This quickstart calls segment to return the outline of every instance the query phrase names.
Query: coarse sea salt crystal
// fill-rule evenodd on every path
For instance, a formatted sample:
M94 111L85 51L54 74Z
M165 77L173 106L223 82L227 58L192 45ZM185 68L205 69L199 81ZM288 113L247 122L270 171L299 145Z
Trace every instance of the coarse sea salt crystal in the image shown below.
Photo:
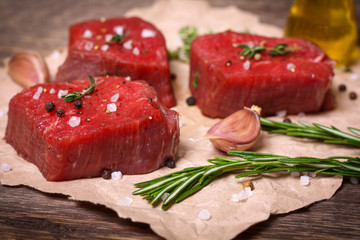
M355 177L350 177L350 181L351 183L357 185L355 184L359 184L359 179Z
M245 189L244 189L246 193L246 194L248 197L252 197L254 194L252 190L251 191L251 187L245 187Z
M87 41L85 44L84 49L88 51L89 51L93 49L94 43L92 42Z
M91 38L92 36L92 31L91 31L88 29L84 31L86 32L83 33L83 37L86 38Z
M124 33L124 27L122 26L115 26L113 30L114 30L115 33L119 35L123 35Z
M133 199L129 197L125 197L121 198L119 201L118 199L118 204L122 206L129 206L133 203Z
M113 36L112 34L106 34L105 36L105 40L106 42L110 42L112 40Z
M126 41L123 45L124 48L129 50L132 49L132 40L127 40L129 41Z
M119 93L117 93L113 95L110 100L112 102L116 102L119 98Z
M237 202L241 201L239 199L239 194L232 194L232 201Z
M49 92L50 94L54 94L56 92L54 88L51 88Z
M11 166L10 165L6 163L2 163L0 166L0 169L4 172L6 172L11 171Z
M33 99L39 100L37 99L39 99L41 94L43 91L43 87L38 87L38 88L34 95L33 94Z
M204 220L209 220L211 218L211 214L207 209L204 209L200 210L200 211L198 215L199 219Z
M141 37L143 38L154 37L156 34L157 33L152 30L148 29L143 29L141 33Z
M251 61L247 60L243 63L243 66L244 70L249 70L250 68L250 62Z
M109 45L107 44L103 44L105 45L102 45L100 49L103 51L107 51L109 49Z
M128 77L125 77L126 82L127 81L131 81L131 77L130 76L126 76Z
M75 127L80 125L81 119L80 117L73 116L69 119L68 123L71 127Z
M68 90L59 90L58 93L58 95L57 95L59 99L64 95L67 95L68 94Z
M294 72L295 71L295 67L297 67L292 63L288 63L286 66L287 70Z
M302 176L301 175L300 180L301 185L306 186L307 184L308 186L310 182L309 177L310 176Z
M286 116L287 115L287 111L286 110L282 110L277 112L276 111L276 116L280 118L282 118Z
M116 104L114 103L109 103L111 104L107 104L107 110L109 110L111 112L116 112L117 108Z
M140 51L136 46L133 50L133 54L138 56L140 53Z
M245 191L243 190L238 194L239 198L239 202L240 201L247 199L248 197Z
M116 172L112 172L111 175L111 179L114 180L121 180L122 176L122 172L120 171L114 171Z

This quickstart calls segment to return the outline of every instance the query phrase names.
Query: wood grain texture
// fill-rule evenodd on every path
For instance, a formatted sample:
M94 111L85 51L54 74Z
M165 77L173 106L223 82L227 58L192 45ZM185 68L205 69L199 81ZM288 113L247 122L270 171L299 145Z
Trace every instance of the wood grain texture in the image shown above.
M115 212L102 206L84 202L68 201L67 196L43 193L27 187L7 187L0 185L0 239L162 239L145 224L134 223L127 219L118 218ZM10 56L17 52L31 49L46 55L58 48L66 47L68 38L68 26L72 23L92 18L120 16L132 7L143 7L151 5L153 1L131 0L127 1L107 0L102 1L90 0L75 1L71 0L0 0L0 59ZM238 239L360 239L360 186L350 184L347 178L344 183L334 197L329 200L313 204L306 208L288 214L271 216L268 221L255 225L235 238ZM285 27L288 11L293 1L285 0L270 1L238 0L208 0L212 5L221 7L230 4L235 5L242 9L258 14L263 22L274 24L281 27ZM360 1L354 1L357 17L360 18Z

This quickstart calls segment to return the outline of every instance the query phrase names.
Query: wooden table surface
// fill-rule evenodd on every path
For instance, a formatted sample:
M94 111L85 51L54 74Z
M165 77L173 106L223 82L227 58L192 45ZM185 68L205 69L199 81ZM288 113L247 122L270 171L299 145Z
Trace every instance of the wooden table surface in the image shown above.
M84 202L77 202L69 200L65 196L45 193L26 187L9 187L0 185L0 239L162 239L151 230L147 224L134 223L127 219L118 218L115 212L104 207ZM0 60L17 52L31 49L46 55L50 53L55 49L67 46L68 34L68 25L78 21L100 17L122 16L129 8L149 6L153 1L130 0L126 1L106 0L101 1L91 0L74 1L70 0L0 0ZM360 239L360 186L351 184L348 179L344 179L344 184L331 199L317 203L289 214L271 216L268 221L255 225L235 238L238 239ZM241 0L209 0L215 6L225 6L232 3L240 8L261 15L261 21L284 27L292 1L286 0L267 1ZM355 1L355 13L360 17L360 1Z

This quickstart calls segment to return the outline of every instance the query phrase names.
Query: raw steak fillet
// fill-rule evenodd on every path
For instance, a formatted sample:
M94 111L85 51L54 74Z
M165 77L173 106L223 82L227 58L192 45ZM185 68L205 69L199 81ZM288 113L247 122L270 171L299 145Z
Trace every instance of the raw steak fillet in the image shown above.
M301 112L318 112L324 104L328 110L333 108L335 103L324 103L324 99L332 100L330 90L334 73L332 69L334 62L328 58L320 48L306 40L286 38L270 38L246 34L241 34L230 31L222 33L198 37L192 43L190 61L190 90L203 114L212 117L225 117L245 106L249 107L256 105L262 108L262 115L271 115L284 110L289 114L295 114ZM255 61L254 57L248 60L248 56L242 57L238 54L245 49L237 47L238 44L246 44L250 47L260 45L265 40L265 48L272 48L281 43L285 43L297 50L285 55L271 56L268 49L261 53L261 59Z
M70 27L70 39L68 49L68 57L62 66L60 66L55 81L64 82L85 78L89 75L98 76L119 76L145 80L157 91L160 101L168 107L172 107L176 104L170 80L170 75L167 51L164 38L161 32L151 24L140 19L132 16L132 18L114 18L103 21L97 20L93 20L75 24ZM111 40L118 35L117 39Z
M89 177L96 177L101 175L102 170L120 171L124 174L139 174L151 172L164 165L168 158L175 159L179 141L178 113L167 108L158 101L155 90L144 81L127 81L120 77L95 78L96 83L103 80L90 95L83 95L81 108L76 109L73 102L66 102L60 96L69 92L80 92L90 84L89 80L78 80L71 83L57 83L37 85L18 94L12 98L9 104L8 121L6 131L5 140L14 147L20 156L37 166L45 178L50 181L58 181ZM56 105L54 111L48 112L45 107L47 102L52 102ZM56 112L61 107L65 112L64 116L59 117Z

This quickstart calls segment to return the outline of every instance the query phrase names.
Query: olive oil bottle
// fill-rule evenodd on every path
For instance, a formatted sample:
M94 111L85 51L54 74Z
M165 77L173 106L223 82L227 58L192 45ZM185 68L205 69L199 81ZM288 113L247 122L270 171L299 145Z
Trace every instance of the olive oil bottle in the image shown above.
M348 66L358 60L359 54L357 43L358 39L357 27L354 12L353 0L296 0L290 10L290 12L284 35L287 37L292 37L303 38L313 42L323 49L330 58L337 61L337 66Z

